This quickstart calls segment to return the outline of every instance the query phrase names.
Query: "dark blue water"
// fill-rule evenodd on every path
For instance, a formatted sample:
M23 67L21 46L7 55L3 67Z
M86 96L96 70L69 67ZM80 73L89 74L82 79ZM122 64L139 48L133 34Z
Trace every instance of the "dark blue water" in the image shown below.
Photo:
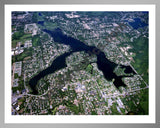
M43 15L39 12L38 15L41 16Z
M93 46L89 46L78 40L63 34L61 30L61 29L58 28L52 31L44 29L43 31L49 34L53 37L54 41L62 44L69 45L73 51L65 53L59 56L53 61L51 66L42 71L37 75L30 79L29 84L32 90L33 90L33 94L38 94L36 87L38 81L45 76L63 68L67 67L65 60L67 56L68 56L75 52L81 51L85 51L86 53L95 54L97 57L97 61L98 69L102 71L105 78L105 79L110 81L113 79L115 79L113 83L118 88L121 86L126 86L122 80L123 77L127 77L125 76L118 76L113 72L117 64L114 63L107 59L104 53L97 48ZM125 68L125 73L135 73L130 66L127 66L121 65L122 68ZM97 52L92 52L95 51Z
M142 13L147 14L148 14L148 11L142 11Z
M38 21L37 23L43 26L44 26L44 21Z
M69 53L66 53L58 57L53 61L51 66L42 71L37 75L32 78L29 82L31 88L33 92L32 93L36 95L37 93L38 95L38 93L35 87L36 86L38 81L45 76L49 74L54 73L54 72L63 68L67 67L67 66L65 62L65 58L70 55L71 55L72 52L67 52Z
M140 18L134 18L134 22L128 22L130 26L131 25L134 29L136 29L147 26L149 25L147 24L143 22L142 22Z

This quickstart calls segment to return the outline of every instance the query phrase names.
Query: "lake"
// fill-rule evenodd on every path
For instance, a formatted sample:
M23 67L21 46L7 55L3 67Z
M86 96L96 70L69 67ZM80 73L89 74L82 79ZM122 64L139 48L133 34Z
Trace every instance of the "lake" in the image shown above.
M82 42L78 40L68 36L62 33L62 31L60 28L56 28L56 29L52 31L46 29L42 30L47 33L51 36L53 37L54 41L63 44L68 45L71 47L71 51L63 54L59 56L52 62L51 66L43 70L38 74L32 78L30 79L29 84L33 92L32 93L36 95L38 92L36 88L36 86L39 80L43 78L45 76L55 72L56 71L61 69L67 67L65 60L67 56L68 56L75 52L83 51L87 53L91 53L96 55L97 57L97 63L96 61L99 70L102 71L104 76L106 80L110 81L114 78L114 82L113 82L116 88L118 88L121 86L122 86L126 87L125 83L122 80L123 77L127 77L125 76L118 76L113 72L116 66L117 67L118 66L116 63L112 62L106 58L105 54L97 48L93 46L89 46ZM125 73L131 73L136 74L130 66L120 65L121 66L124 68L125 68ZM99 52L94 52L92 51L97 51Z
M136 29L147 26L149 25L147 24L143 22L142 22L140 18L134 18L134 22L128 22L130 26L131 25L134 29Z

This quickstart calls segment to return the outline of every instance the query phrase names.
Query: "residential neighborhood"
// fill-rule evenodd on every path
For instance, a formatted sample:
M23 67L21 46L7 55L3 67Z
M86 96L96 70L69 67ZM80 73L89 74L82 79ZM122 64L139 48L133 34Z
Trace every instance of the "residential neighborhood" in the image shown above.
M137 115L148 115L148 88L149 90L148 80L148 13L138 12L12 12L12 88L12 115L127 115L131 113ZM140 25L135 27L134 22L138 21Z

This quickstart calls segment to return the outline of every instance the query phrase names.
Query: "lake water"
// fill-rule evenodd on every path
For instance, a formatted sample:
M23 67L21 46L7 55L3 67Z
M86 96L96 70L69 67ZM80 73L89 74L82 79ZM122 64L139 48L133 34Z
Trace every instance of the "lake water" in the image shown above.
M31 88L33 91L32 93L36 95L38 93L36 89L36 86L39 80L43 78L43 77L63 68L67 67L65 60L67 56L68 56L75 52L82 51L83 51L94 54L97 56L97 61L98 69L102 71L105 78L105 79L110 81L113 79L115 79L113 83L118 88L121 86L126 86L122 79L125 76L118 76L113 72L115 68L117 65L116 63L112 62L106 58L105 54L97 48L93 46L89 46L78 40L63 34L61 30L61 29L58 28L52 31L44 29L43 31L49 34L53 37L54 41L62 44L69 45L73 51L65 53L59 56L52 62L51 66L42 71L31 79L30 78L29 84ZM130 66L119 65L124 67L125 69L125 73L135 73ZM96 53L92 52L94 51L98 51Z
M37 23L43 26L44 26L44 21L38 21Z
M39 12L38 15L41 16L43 15Z
M142 22L140 18L134 18L134 22L128 22L130 26L131 25L134 29L136 29L147 26L149 25L147 24L143 22Z

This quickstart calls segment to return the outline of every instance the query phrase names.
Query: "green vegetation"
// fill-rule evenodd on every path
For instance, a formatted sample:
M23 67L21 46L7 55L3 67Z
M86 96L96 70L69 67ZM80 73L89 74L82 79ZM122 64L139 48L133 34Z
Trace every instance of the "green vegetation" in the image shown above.
M12 63L19 61L23 61L25 57L32 56L33 48L28 48L30 49L24 49L24 52L18 55L13 56L12 59Z
M14 25L12 25L12 32L13 32L15 28L16 30L16 26Z
M120 114L117 109L116 103L112 103L114 104L111 106L112 115L120 115Z
M25 98L24 97L19 99L18 98L18 102L25 102Z
M128 106L128 111L131 112L132 112L137 115L148 115L148 112L149 108L148 110L149 105L148 100L149 102L148 95L148 89L143 89L145 90L141 90L139 94L132 96L134 95L131 95L125 98L122 98L123 103L127 106Z
M79 112L79 108L75 105L69 101L63 100L63 104L65 105L72 111L77 115Z
M83 103L82 105L80 102L79 107L79 113L82 113L80 114L84 113Z
M41 82L45 83L44 84L43 88L42 91L43 89L42 94L46 91L47 91L49 86L50 86L50 83L46 80L42 79ZM38 85L37 83L37 87L38 89ZM44 92L43 93L43 91L44 91Z
M57 108L56 106L52 112L53 115L55 115L57 110Z
M13 93L17 92L18 89L19 91L19 87L12 87L12 89Z
M138 73L139 74L141 75L144 80L148 83L148 70L149 60L148 55L149 57L149 53L148 49L149 45L148 42L149 44L148 38L144 37L143 36L143 35L139 37L138 38L133 40L133 42L123 42L120 44L119 45L119 46L126 47L128 45L132 47L132 49L128 49L130 50L128 51L133 53L133 56L132 56L134 60L135 61L131 63L135 69ZM127 34L125 34L125 36L130 38L131 37Z
M17 31L19 32L15 32L12 36L12 40L19 40L21 36L22 37L24 35L24 31Z
M120 109L123 114L125 114L125 109L121 108Z
M132 64L136 70L141 76L142 74L142 78L148 83L148 59L149 61L148 54L149 54L148 47L148 38L140 37L135 40L134 41L132 44L133 45L133 49L130 51L132 51L137 54L136 55L134 58L135 63L132 63Z
M114 72L115 74L111 73L115 78L111 80L105 79L104 75L107 70L98 72L102 65L97 62L100 57L101 63L105 62L106 57L116 63L117 64L106 62L113 67L129 60L129 56L120 60L121 55L116 47L116 44L123 47L132 46L127 52L133 55L127 54L133 57L134 61L131 63L135 69L143 78L148 83L148 39L141 33L146 33L147 29L140 28L139 30L142 36L141 36L136 39L137 33L131 30L130 33L123 33L127 31L121 28L122 32L118 31L113 22L114 19L119 19L115 22L125 29L125 25L119 23L121 22L120 18L123 14L123 12L119 13L115 12L108 13L104 12L73 12L74 13L78 13L79 18L67 18L64 13L72 13L70 12L28 12L31 13L23 19L25 20L13 20L12 32L14 33L12 36L12 49L19 45L23 45L28 40L32 40L32 47L28 48L23 48L24 51L21 54L12 56L12 63L19 61L22 61L22 68L21 66L22 76L19 77L16 72L13 79L18 79L18 87L12 87L12 91L15 92L19 91L21 93L25 89L24 85L28 87L30 93L35 90L30 87L35 88L40 96L35 96L25 95L24 99L18 99L18 104L19 102L21 112L26 111L22 114L30 114L55 115L57 111L60 114L74 114L76 115L87 114L87 110L91 115L95 115L105 112L105 114L118 115L125 114L126 110L131 114L144 115L148 115L148 89L139 90L139 87L144 86L144 83L140 84L139 78L135 76L130 79L121 79L128 87L121 87L120 91L114 87L116 75L125 75L124 68L123 69L119 67ZM77 51L74 47L67 45L67 50L63 44L57 45L62 41L61 37L57 37L58 42L51 41L51 36L45 32L43 32L43 29L52 30L58 27L60 28L68 35L72 35L73 39L75 37L89 46L82 48L83 54L83 61L80 53L73 55L73 61L69 61L72 59L72 55L68 55L69 57L65 63L57 63L61 62L56 58L65 53L71 50L75 53ZM60 67L67 67L62 70L56 71L45 76L41 79L38 78L38 82L34 87L29 85L29 81L38 74L45 69L50 66L53 59L57 62L53 68L60 69ZM32 34L24 33L24 26L31 23L30 22L38 24L38 35L32 36ZM90 51L86 52L86 49L94 48L94 46L100 49L107 56L97 56L92 53L96 54L98 51ZM85 84L85 92L76 91L77 83ZM110 38L117 37L121 43L110 41L105 38ZM120 96L125 108L121 108L117 100ZM83 23L89 25L91 29L89 31L83 27ZM111 97L113 105L109 108L106 106L110 106L107 101ZM121 95L122 90L125 92L131 94ZM32 26L26 30L31 32ZM110 35L105 29L111 30ZM96 64L93 71L92 63ZM85 54L91 54L91 56L85 56ZM78 56L81 62L77 61ZM34 15L31 19L30 14ZM97 44L101 44L102 45L97 47ZM136 17L140 14L136 13ZM132 36L134 40L131 42ZM77 74L79 70L81 70L79 74ZM53 16L52 18L46 16ZM105 94L109 96L104 97ZM106 39L107 42L102 39ZM122 53L125 57L125 53ZM59 68L56 68L57 64ZM69 88L62 88L67 87Z
M148 103L149 99L149 94L148 89L144 89L146 90L141 90L141 94L140 105L143 109L143 114L148 115L149 113L148 114L149 108L149 101Z
M37 23L38 21L38 14L37 13L33 13L32 20L33 23Z
M130 36L132 35L126 34L125 35L128 42L124 42L119 45L120 46L125 47L129 45L133 48L128 51L133 53L133 56L134 62L131 63L137 72L141 75L145 82L146 81L148 84L148 64L149 60L148 56L149 53L148 48L149 50L148 38L144 37L143 35L139 37L138 38L133 40L133 42L131 42L127 39L132 37ZM129 96L126 101L126 98L125 101L122 97L124 103L128 106L129 110L129 112L140 115L148 115L148 89L144 89L146 90L141 90L140 94L133 96ZM143 82L141 85L141 87L145 87L146 86ZM139 99L139 101L136 100ZM139 104L136 103L139 102Z
M19 79L18 83L18 87L12 87L12 89L13 93L17 92L17 90L21 93L24 88L25 90L24 85L24 81L22 76L18 77Z
M114 71L118 76L125 75L125 71L124 73L125 68L122 68L116 67Z
M100 87L102 84L100 79L97 79L97 82Z
M56 28L57 27L57 23L55 22L51 22L45 21L44 24L45 28L49 30L52 30Z
M19 111L23 110L21 111L23 111L25 107L24 104L25 100L24 96L23 98L19 98L18 100L18 104L20 104L20 110Z
M77 37L80 41L85 42L85 40L83 36L82 35L78 35Z
M46 16L53 16L53 12L41 12L42 17L43 15Z
M15 48L18 42L21 42L23 45L26 40L31 40L32 38L32 34L24 34L24 32L22 31L17 31L19 32L15 32L12 37L12 48Z
M59 89L57 92L61 95L60 96L62 99L66 96L68 96L68 100L63 100L62 103L64 105L67 107L73 112L77 115L77 114L82 113L80 114L84 113L83 105L81 104L80 103L77 107L75 104L74 105L72 101L76 98L74 97L77 97L77 95L75 91L76 90L71 90L63 92L63 91Z
M48 41L49 38L48 34L43 34L42 38L41 36L41 41L43 42Z
M91 115L96 115L98 114L94 111L91 111Z
M22 23L22 25L17 27L16 28L17 31L24 31L24 25L26 24Z
M93 67L91 64L89 64L86 69L89 73L92 73Z
M41 44L39 35L35 35L34 37L33 35L32 42L32 46L34 47L42 45Z
M17 79L19 77L17 73L14 74L14 79Z

